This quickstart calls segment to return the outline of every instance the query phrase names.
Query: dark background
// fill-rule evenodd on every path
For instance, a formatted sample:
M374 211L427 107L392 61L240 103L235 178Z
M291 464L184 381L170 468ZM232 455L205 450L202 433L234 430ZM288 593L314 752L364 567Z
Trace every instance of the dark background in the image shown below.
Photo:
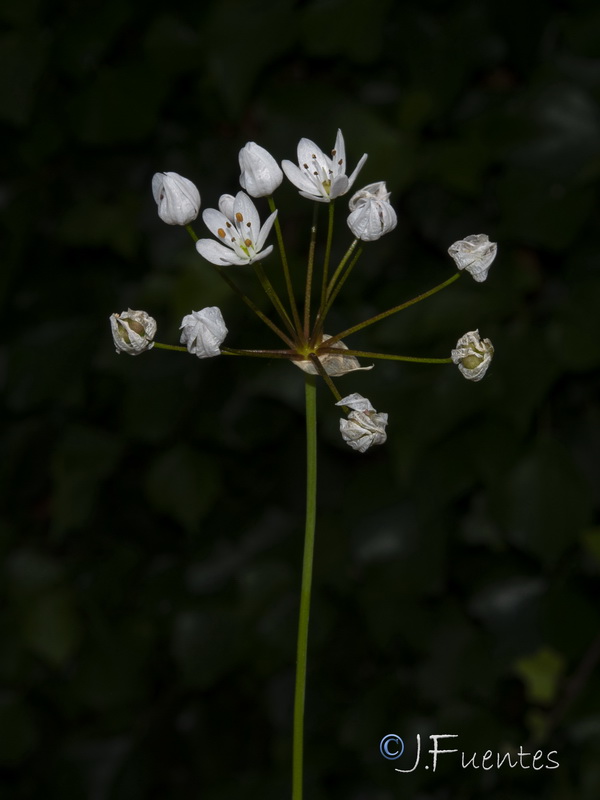
M278 799L289 796L291 709L304 502L303 382L301 373L285 362L226 358L200 362L185 354L156 351L135 359L113 353L107 317L129 307L147 309L159 323L158 340L176 343L181 316L209 304L222 307L232 347L279 346L197 255L185 231L160 223L149 187L154 171L175 170L198 183L204 208L238 188L237 150L254 139L280 158L294 159L298 138L307 135L329 151L341 126L351 167L364 151L370 154L357 185L386 179L400 221L395 232L367 248L332 315L331 334L424 290L453 274L446 247L466 234L486 232L500 247L488 281L480 286L466 276L443 293L350 339L353 347L444 358L465 331L478 328L497 348L493 365L482 383L467 383L456 368L379 363L374 370L339 379L342 393L359 391L390 416L388 444L361 457L342 444L331 396L320 391L320 493L307 707L306 797L312 800L431 800L508 799L597 800L600 793L599 572L599 324L600 10L595 2L550 3L317 0L310 2L66 2L4 0L0 8L0 106L2 141L2 377L0 649L0 755L2 800ZM415 735L455 733L463 751L557 750L560 769L462 769L455 756L442 756L439 770L400 775L378 753L380 738L394 731L414 750ZM288 183L276 195L295 274L302 278L311 208ZM338 255L348 243L341 200L336 241ZM239 269L240 284L258 297L252 275ZM280 270L275 254L264 264L273 276Z

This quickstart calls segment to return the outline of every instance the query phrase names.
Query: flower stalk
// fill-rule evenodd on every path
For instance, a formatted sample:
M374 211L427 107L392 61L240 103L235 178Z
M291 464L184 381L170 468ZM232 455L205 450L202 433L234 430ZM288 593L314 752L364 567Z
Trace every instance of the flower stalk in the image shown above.
M292 800L302 800L303 794L304 727L309 625L313 571L317 499L317 443L316 376L306 374L305 379L306 449L306 509L304 546L300 595L294 703L292 759Z

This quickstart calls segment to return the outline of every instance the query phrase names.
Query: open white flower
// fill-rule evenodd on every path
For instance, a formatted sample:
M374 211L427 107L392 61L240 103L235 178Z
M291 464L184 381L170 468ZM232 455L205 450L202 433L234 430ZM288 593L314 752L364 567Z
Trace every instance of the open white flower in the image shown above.
M336 405L351 408L347 419L341 418L340 423L340 431L343 439L351 448L363 453L371 446L385 443L387 436L385 431L388 421L388 413L377 413L369 400L356 392L341 399Z
M463 240L458 241L451 245L448 252L455 262L459 270L466 269L478 283L486 280L489 269L497 254L497 244L490 241L486 234L469 235Z
M347 224L355 237L364 241L374 241L395 228L397 224L397 214L389 202L390 194L387 190L385 182L381 181L367 185L353 195L349 203L350 213L347 220Z
M278 211L273 212L261 227L258 212L254 204L245 192L241 191L234 198L230 195L223 195L219 202L219 209L206 209L202 216L204 223L219 241L208 239L201 239L196 242L197 251L211 263L221 266L225 264L242 265L263 259L271 253L273 246L262 249Z
M194 311L183 318L180 328L182 330L180 342L185 345L190 353L200 358L214 357L221 354L220 346L228 333L221 311L218 307L208 307L198 311Z
M458 365L459 371L467 380L478 381L483 378L492 360L494 349L490 340L481 338L478 330L468 332L458 340L456 348L451 351L451 357L454 364Z
M249 142L239 152L239 162L241 171L240 184L245 191L252 197L260 197L272 195L275 190L281 183L283 179L283 172L273 157L267 150L253 142Z
M110 318L111 330L117 353L124 352L134 356L151 349L154 345L153 339L157 329L156 321L144 311L128 309L120 314L116 313L112 314Z
M320 202L328 202L344 194L350 189L367 158L367 154L363 155L350 177L346 177L346 160L344 139L340 129L338 129L334 148L330 157L326 156L318 146L309 139L303 138L299 142L297 150L299 166L288 160L282 161L282 168L287 177L298 189L302 197Z
M348 349L346 345L341 341L337 341L331 347L342 351L339 355L336 353L327 353L319 356L319 359L327 374L333 377L339 377L347 373L362 370L371 370L373 365L361 367L359 361L355 356L346 355L342 352ZM295 360L291 362L308 374L317 375L318 371L313 363L309 358L304 360ZM325 342L332 337L327 334L323 334L322 340Z
M193 182L173 172L157 173L152 178L152 189L154 198L158 206L158 214L165 223L172 225L187 225L197 218L201 203L199 191Z

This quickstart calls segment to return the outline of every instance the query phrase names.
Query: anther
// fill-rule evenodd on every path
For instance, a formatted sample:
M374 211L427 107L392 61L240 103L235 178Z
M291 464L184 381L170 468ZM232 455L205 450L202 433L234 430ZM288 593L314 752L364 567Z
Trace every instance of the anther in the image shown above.
M241 212L237 212L235 215L235 218L237 222L242 222L243 220L243 216Z
M217 232L217 233L220 238L224 238L226 237L226 233L224 229L223 228L219 228Z

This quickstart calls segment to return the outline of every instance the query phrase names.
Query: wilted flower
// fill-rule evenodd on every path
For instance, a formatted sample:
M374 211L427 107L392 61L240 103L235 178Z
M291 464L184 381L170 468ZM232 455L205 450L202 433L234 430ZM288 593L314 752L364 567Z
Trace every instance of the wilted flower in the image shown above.
M368 185L354 194L349 203L350 213L347 220L347 224L355 237L364 241L374 241L395 228L397 224L397 216L389 201L390 194L387 190L385 182L376 182Z
M273 246L262 249L278 211L273 212L261 227L258 212L254 204L245 192L241 191L234 198L230 195L223 195L219 202L219 209L206 209L201 217L209 230L221 241L217 242L211 239L201 239L196 242L197 251L208 261L219 266L226 264L238 265L249 264L264 258L272 252Z
M370 370L374 366L361 367L358 360L355 356L342 354L326 353L318 357L327 374L333 377L338 377L350 372L361 370ZM307 373L317 375L318 371L313 363L309 358L304 360L295 360L291 362ZM342 351L348 349L346 345L341 341L337 341L331 347ZM325 342L332 337L325 333L321 339Z
M117 353L124 352L134 356L152 348L154 344L153 339L157 329L156 321L144 311L128 309L120 314L116 313L111 315L110 322L113 339Z
M367 154L363 155L350 177L346 176L346 161L344 140L340 129L338 130L334 148L331 154L331 158L325 155L317 145L309 139L303 138L299 142L297 150L299 167L287 159L282 162L283 170L288 178L300 191L300 195L306 198L320 202L328 202L344 194L350 189L367 158Z
M249 142L239 152L239 162L241 171L240 184L245 191L252 197L261 197L271 195L283 180L283 172L273 157L267 150L253 142Z
M184 226L189 224L198 217L201 202L199 191L191 181L173 172L157 173L152 178L152 189L154 198L158 206L158 213L161 219L167 224Z
M377 413L369 400L356 392L338 401L336 406L346 406L351 409L347 419L341 418L340 423L340 431L345 442L353 449L364 452L373 445L382 444L386 441L387 437L385 430L388 420L388 413Z
M180 328L182 330L180 342L185 345L190 353L200 358L214 357L221 354L220 346L228 333L221 311L218 307L208 307L198 311L194 311L183 318Z
M459 270L466 269L478 283L486 280L489 269L497 254L497 244L490 241L486 234L469 235L463 240L458 241L451 245L448 252L455 262Z
M457 365L462 375L469 380L478 381L483 378L491 362L494 351L493 345L489 339L480 339L479 330L468 332L458 340L456 348L451 351L452 362Z

